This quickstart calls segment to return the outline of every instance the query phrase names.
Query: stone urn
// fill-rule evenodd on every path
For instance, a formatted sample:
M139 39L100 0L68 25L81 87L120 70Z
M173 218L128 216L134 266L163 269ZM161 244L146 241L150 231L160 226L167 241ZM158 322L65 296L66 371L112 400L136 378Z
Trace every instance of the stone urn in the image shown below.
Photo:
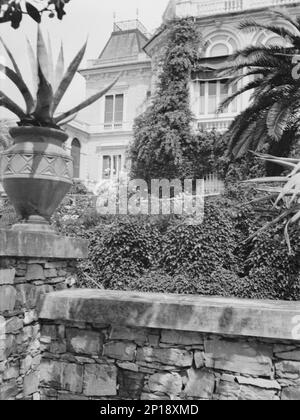
M1 157L1 170L3 186L5 191L23 222L12 227L15 230L55 233L50 226L49 220L72 186L73 170L73 159L62 146L68 137L66 133L56 129L40 127L18 127L10 129L10 133L14 141L13 146L4 152Z

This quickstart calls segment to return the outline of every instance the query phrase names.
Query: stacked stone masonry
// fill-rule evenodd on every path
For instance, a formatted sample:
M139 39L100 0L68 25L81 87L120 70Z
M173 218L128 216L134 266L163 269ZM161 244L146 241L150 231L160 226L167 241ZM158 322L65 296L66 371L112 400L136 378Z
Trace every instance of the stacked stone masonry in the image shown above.
M40 327L37 310L40 303L46 293L63 290L72 285L74 277L74 261L39 258L22 258L0 257L0 400L21 399L39 399L39 376L41 360L40 335Z
M300 400L300 343L243 338L170 330L139 328L130 328L122 326L105 326L79 323L43 322L41 333L41 348L43 357L41 367L41 394L43 399L58 400L120 399L143 400Z

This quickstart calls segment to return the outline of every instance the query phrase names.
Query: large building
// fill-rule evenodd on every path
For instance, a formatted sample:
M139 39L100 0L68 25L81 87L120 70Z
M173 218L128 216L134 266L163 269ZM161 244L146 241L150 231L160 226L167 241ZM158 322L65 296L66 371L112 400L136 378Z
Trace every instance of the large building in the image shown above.
M89 62L88 67L80 72L86 81L86 93L88 97L101 90L111 83L116 77L120 76L118 81L106 96L83 111L75 121L68 125L69 140L68 144L74 159L74 177L81 179L91 187L101 180L116 177L122 171L128 169L127 151L128 145L132 139L134 119L146 109L151 93L151 79L152 75L150 58L143 49L149 39L146 29L138 20L115 23L113 31L105 47L98 58Z
M145 28L137 21L115 24L113 33L98 59L90 62L88 68L80 72L86 78L87 95L97 91L114 79L118 73L123 72L120 80L105 97L80 115L80 119L68 126L68 131L70 136L69 143L75 162L75 176L92 185L115 176L128 167L126 151L133 135L132 129L134 120L146 107L155 88L157 77L166 40L165 31L157 31L152 37L148 36ZM237 50L249 45L267 45L282 43L282 39L264 31L239 31L238 26L241 21L249 18L268 23L277 19L271 13L271 8L286 6L293 16L300 16L300 1L281 0L171 0L163 16L165 22L175 18L194 17L202 34L206 48L201 50L203 67L219 68ZM194 129L209 129L215 128L222 131L227 129L230 123L249 103L249 94L244 95L233 102L222 115L216 112L221 101L239 86L234 85L228 88L227 81L219 78L214 70L194 74L191 81L191 106L194 117Z

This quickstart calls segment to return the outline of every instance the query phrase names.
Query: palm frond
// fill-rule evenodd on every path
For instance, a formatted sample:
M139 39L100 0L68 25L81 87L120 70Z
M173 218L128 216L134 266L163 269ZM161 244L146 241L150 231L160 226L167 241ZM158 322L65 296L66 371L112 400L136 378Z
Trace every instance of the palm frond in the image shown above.
M289 105L283 102L276 102L271 108L268 113L267 120L268 134L272 137L277 141L279 141L287 127L290 117L291 113L291 109Z

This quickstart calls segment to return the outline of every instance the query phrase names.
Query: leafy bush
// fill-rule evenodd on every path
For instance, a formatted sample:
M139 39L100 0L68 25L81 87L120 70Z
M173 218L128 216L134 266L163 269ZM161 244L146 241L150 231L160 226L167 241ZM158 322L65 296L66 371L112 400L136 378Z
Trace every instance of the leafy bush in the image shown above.
M91 260L98 273L97 277L102 280L104 286L113 287L114 283L119 276L130 276L135 277L141 275L156 263L156 257L159 251L160 245L160 235L158 229L149 223L142 220L131 218L119 218L111 224L103 224L96 228L91 235L90 242Z
M190 160L193 152L193 137L191 129L192 113L190 109L189 90L190 76L198 61L199 55L199 45L201 38L196 24L193 19L180 19L168 23L164 28L167 34L167 44L161 71L159 75L158 90L154 96L152 104L146 112L136 119L134 129L134 140L130 152L132 163L132 177L136 179L145 179L148 183L152 179L166 178L171 179L188 177L186 171L188 167L185 162Z
M208 202L205 207L205 215L203 223L198 225L188 225L184 223L176 225L171 225L163 239L161 265L169 274L174 275L180 273L186 273L198 277L201 273L210 274L218 268L231 268L235 263L234 251L236 247L237 237L237 233L234 228L234 222L223 202L223 208L216 202Z

